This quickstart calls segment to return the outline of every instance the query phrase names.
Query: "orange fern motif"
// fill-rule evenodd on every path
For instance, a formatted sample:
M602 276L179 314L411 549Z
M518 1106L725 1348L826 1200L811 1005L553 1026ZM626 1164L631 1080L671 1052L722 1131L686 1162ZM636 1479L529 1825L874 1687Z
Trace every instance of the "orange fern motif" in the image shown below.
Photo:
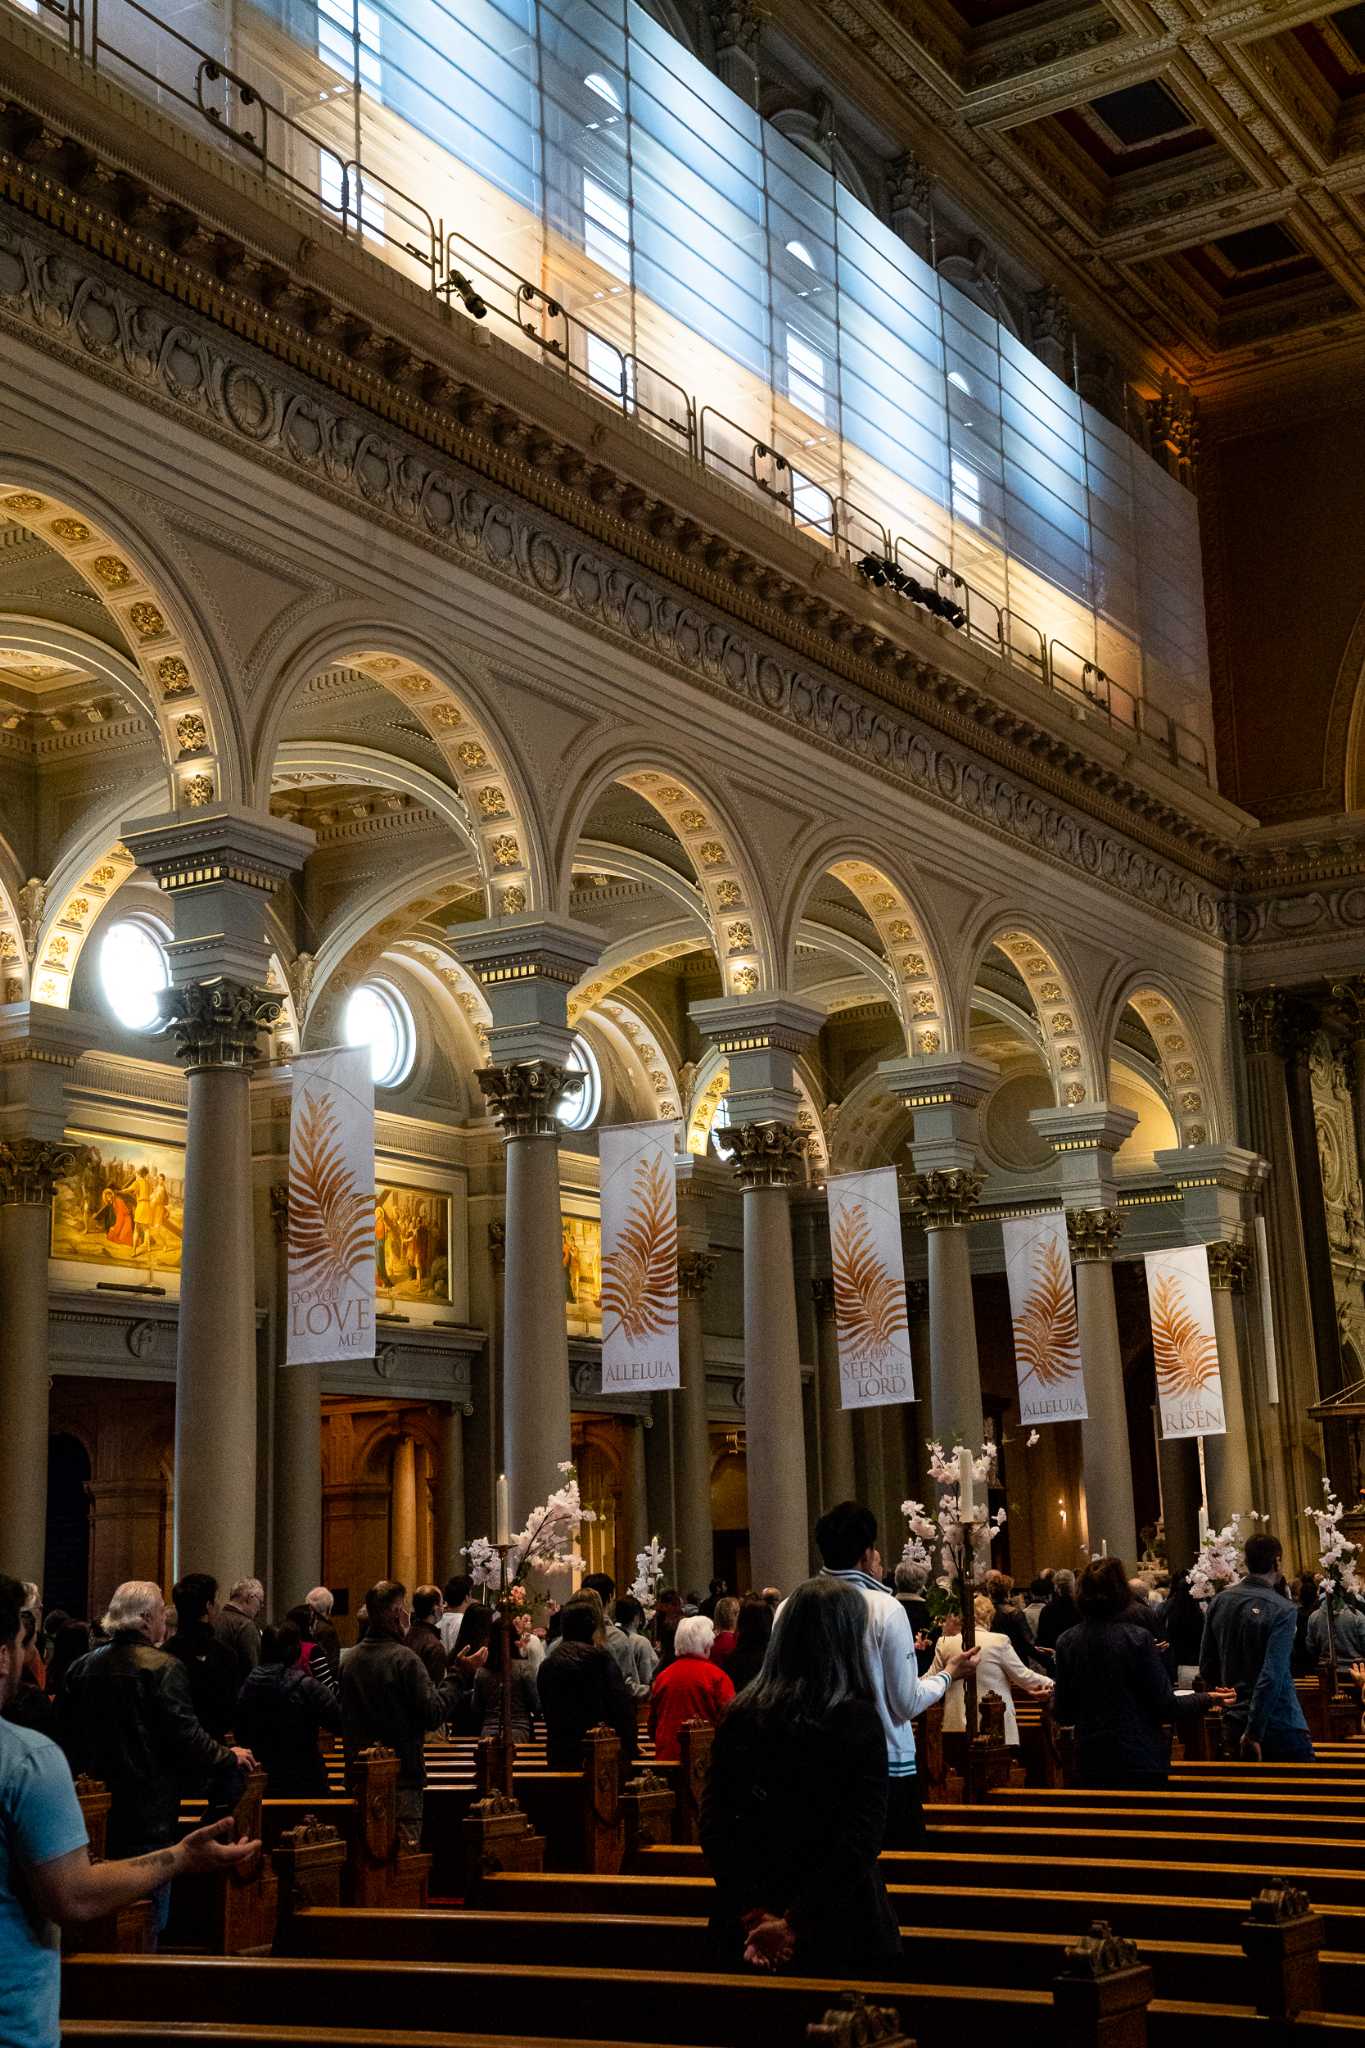
M1174 1274L1158 1273L1151 1301L1151 1319L1156 1376L1161 1397L1170 1400L1188 1397L1217 1382L1219 1369L1215 1336L1203 1329L1185 1299L1181 1281Z
M335 1296L373 1267L372 1203L368 1191L356 1188L354 1175L346 1165L333 1095L306 1093L295 1123L289 1178L289 1238L294 1282L322 1296Z
M1054 1386L1081 1373L1081 1359L1076 1307L1069 1266L1054 1235L1035 1247L1035 1279L1013 1324L1020 1385L1033 1376L1043 1388Z
M897 1354L899 1339L909 1339L905 1290L878 1256L872 1243L866 1210L862 1203L851 1203L839 1211L832 1237L832 1261L837 1328L848 1360L855 1364L882 1365Z
M604 1256L601 1298L606 1339L606 1316L615 1315L619 1330L630 1343L664 1334L677 1324L677 1230L670 1170L656 1153L641 1161L636 1171L629 1211L614 1248Z

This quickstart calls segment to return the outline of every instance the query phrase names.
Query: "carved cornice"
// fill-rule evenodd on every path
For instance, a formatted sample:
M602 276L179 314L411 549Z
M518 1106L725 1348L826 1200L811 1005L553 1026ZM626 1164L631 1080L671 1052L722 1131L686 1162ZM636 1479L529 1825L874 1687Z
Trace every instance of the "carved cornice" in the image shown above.
M986 1176L978 1169L950 1168L906 1175L900 1181L910 1218L927 1230L963 1227L969 1223L978 1204Z
M785 1123L770 1121L730 1126L714 1134L732 1155L732 1163L741 1187L745 1191L769 1188L789 1189L803 1179L809 1141L804 1133Z
M0 1143L0 1206L50 1207L56 1183L85 1155L85 1148L41 1140L19 1138Z
M1228 1240L1219 1240L1208 1243L1206 1247L1211 1287L1240 1294L1245 1292L1251 1264L1251 1254L1248 1245Z
M563 1128L556 1115L559 1105L582 1085L583 1075L546 1059L477 1070L475 1075L505 1140L545 1136L559 1138Z
M1112 1260L1125 1221L1120 1210L1114 1207L1067 1210L1067 1226L1072 1260L1078 1264Z
M163 995L161 1033L175 1037L177 1054L188 1074L211 1069L249 1071L259 1056L259 1033L277 1021L283 1009L282 1000L271 992L222 978L170 990Z
M977 686L980 659L953 647L941 669L889 636L912 626L818 559L793 578L694 523L669 544L659 540L661 505L635 486L612 487L613 514L603 516L602 465L536 431L546 446L534 463L519 453L528 429L465 385L438 410L365 361L360 367L287 318L284 300L268 316L205 270L145 245L111 214L98 239L112 254L303 370L303 377L275 368L249 345L194 326L154 292L130 283L31 224L0 221L0 314L45 350L193 420L201 430L342 502L363 504L365 515L683 673L692 681L845 755L885 778L1211 937L1218 931L1218 899L1199 882L1218 879L1232 854L1218 799L1197 795L1188 809L1130 780L1117 756L1107 762L1028 715L1026 689L1004 676L997 696ZM34 181L10 160L10 183L24 183L26 203L87 236L91 207L73 208L50 179ZM619 555L633 558L692 594L696 602L621 568ZM491 495L475 478L488 476L551 515L536 522L526 503ZM321 398L318 383L362 393L367 412ZM771 650L734 627L737 618L773 640ZM618 559L584 542L584 534L609 542ZM376 427L374 414L395 422L399 436Z
M680 1297L688 1299L700 1299L704 1296L717 1263L717 1256L708 1252L694 1250L680 1253L678 1259L678 1290Z

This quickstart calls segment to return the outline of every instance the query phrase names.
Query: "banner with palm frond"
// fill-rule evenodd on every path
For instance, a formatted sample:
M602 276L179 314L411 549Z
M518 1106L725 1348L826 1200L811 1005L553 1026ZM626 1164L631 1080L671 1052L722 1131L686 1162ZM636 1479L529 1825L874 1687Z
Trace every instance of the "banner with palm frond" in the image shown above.
M1059 1210L1042 1215L1004 1219L1002 1229L1015 1351L1021 1423L1036 1424L1086 1419L1087 1411L1078 1321L1065 1213Z
M841 1405L847 1409L893 1404L914 1399L897 1177L894 1167L833 1177L827 1182L835 1314L841 1381Z
M678 1330L678 1256L676 1183L674 1170L676 1121L666 1120L602 1130L599 1143L602 1228L602 1390L669 1389L680 1385Z
M298 1055L293 1062L288 1198L288 1304L287 1365L375 1357L375 1243L373 1079L368 1045Z
M1208 1259L1204 1246L1183 1246L1146 1254L1145 1261L1161 1430L1164 1438L1225 1434L1226 1429Z

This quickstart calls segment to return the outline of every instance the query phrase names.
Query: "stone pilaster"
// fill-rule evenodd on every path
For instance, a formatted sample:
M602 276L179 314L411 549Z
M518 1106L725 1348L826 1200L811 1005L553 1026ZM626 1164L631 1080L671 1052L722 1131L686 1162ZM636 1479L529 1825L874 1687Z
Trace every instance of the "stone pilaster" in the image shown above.
M1081 1426L1088 1536L1092 1554L1106 1542L1110 1552L1135 1569L1138 1552L1126 1403L1111 1262L1123 1225L1118 1207L1108 1207L1067 1210L1067 1220L1075 1277L1078 1322L1088 1414Z
M842 1405L842 1386L838 1350L833 1277L819 1276L810 1281L815 1312L817 1389L821 1456L821 1483L818 1507L822 1512L841 1501L853 1498L856 1482L852 1417Z
M274 1610L281 1612L300 1601L321 1580L323 1559L321 1365L309 1364L286 1366L288 1270L289 1192L287 1183L274 1183L268 1190L275 1254L274 1429Z
M976 1450L985 1438L967 1231L978 1203L985 1175L974 1167L955 1167L912 1173L901 1181L909 1218L927 1232L931 1405L936 1436L949 1448L958 1441Z
M0 1142L0 1316L3 1320L3 1342L0 1349L0 1500L3 1504L5 1569L20 1579L42 1584L45 1547L49 1411L48 1258L53 1193L58 1181L80 1157L79 1148L45 1139L16 1137Z
M681 1251L678 1261L680 1387L675 1397L675 1482L674 1509L678 1560L676 1569L687 1584L704 1592L713 1573L714 1545L710 1490L711 1460L707 1405L703 1312L705 1294L717 1262L713 1254L700 1250Z

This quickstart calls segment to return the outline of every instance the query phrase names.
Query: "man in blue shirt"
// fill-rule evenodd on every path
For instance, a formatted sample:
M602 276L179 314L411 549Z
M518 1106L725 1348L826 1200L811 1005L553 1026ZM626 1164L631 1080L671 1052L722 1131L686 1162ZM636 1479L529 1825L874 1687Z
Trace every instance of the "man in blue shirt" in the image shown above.
M259 1843L226 1841L234 1823L229 1819L199 1830L174 1845L126 1860L91 1864L85 1825L66 1759L52 1740L0 1718L0 2048L59 2048L59 1926L98 1919L144 1896L180 1874L213 1870L242 1861L258 1850ZM0 1575L0 1709L15 1694L22 1669L22 1584Z
M1314 1749L1290 1672L1297 1617L1296 1607L1277 1587L1282 1549L1278 1539L1267 1533L1250 1537L1245 1548L1246 1577L1216 1595L1205 1620L1199 1669L1209 1689L1232 1689L1236 1697L1227 1710L1229 1725L1241 1729L1241 1752L1245 1757L1272 1762L1313 1761Z

